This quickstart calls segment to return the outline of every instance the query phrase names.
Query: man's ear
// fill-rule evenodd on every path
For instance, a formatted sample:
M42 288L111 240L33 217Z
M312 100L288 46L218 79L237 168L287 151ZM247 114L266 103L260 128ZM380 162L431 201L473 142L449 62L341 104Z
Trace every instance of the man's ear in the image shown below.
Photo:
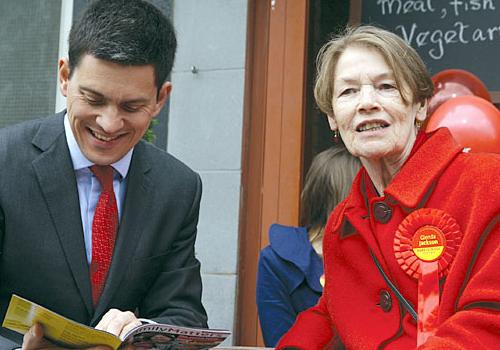
M59 87L62 95L66 97L67 97L68 88L68 84L70 75L70 69L69 62L68 58L61 58L58 63L59 71Z
M336 122L333 116L328 115L328 122L330 126L330 129L333 131L338 130L338 127Z
M172 86L171 82L166 81L162 86L159 91L157 101L153 115L155 117L158 115L168 99L172 90Z

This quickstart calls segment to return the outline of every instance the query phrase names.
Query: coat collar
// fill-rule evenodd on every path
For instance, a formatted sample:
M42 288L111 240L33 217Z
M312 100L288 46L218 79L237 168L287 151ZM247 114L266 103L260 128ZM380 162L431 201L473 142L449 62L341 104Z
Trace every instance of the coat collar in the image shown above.
M32 161L32 166L47 207L49 211L66 257L67 262L80 293L83 302L90 316L93 311L88 266L85 254L85 248L83 234L83 229L81 224L79 202L76 181L63 127L63 118L65 111L51 118L43 119L37 132L32 140L32 144L42 152Z
M296 288L305 278L309 286L316 292L321 293L322 289L320 282L320 278L323 271L322 261L313 248L309 240L306 228L302 227L298 227L286 226L278 224L273 224L270 228L269 235L270 245L277 255L283 259L294 265L300 270L301 274L287 276L291 281L292 289Z
M428 139L407 161L386 189L384 194L391 196L402 205L408 208L414 208L418 206L422 207L427 198L426 194L449 164L462 149L454 140L451 134L447 128L441 128L430 135Z
M385 196L388 201L399 204L408 209L413 209L424 206L433 188L435 183L451 161L461 152L462 148L456 143L448 129L441 128L430 134L428 138L409 158L385 190ZM344 202L339 207L339 213L336 219L331 217L331 222L328 226L335 232L340 232L343 239L357 232L349 221L349 217L367 216L367 195L365 191L366 187L363 180L366 170L362 167L353 182L351 192Z

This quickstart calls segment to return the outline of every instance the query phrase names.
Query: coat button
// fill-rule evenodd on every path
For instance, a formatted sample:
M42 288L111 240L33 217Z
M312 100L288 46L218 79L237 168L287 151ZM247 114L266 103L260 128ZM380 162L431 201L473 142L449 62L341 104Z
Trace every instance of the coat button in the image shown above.
M387 223L390 220L392 216L392 211L391 209L386 203L382 202L376 202L374 205L373 210L374 216L376 220L383 224Z
M382 309L385 312L389 312L392 308L392 299L390 293L386 290L382 290L379 295L379 305Z

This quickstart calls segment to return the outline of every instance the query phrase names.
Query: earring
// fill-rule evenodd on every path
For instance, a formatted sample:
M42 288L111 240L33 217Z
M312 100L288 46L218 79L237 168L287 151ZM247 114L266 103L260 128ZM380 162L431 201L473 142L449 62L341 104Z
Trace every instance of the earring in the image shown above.
M418 131L422 128L423 124L423 121L421 121L417 119L416 118L415 123L416 127Z
M332 130L333 136L332 134L332 139L334 143L338 143L340 140L340 135L338 130Z

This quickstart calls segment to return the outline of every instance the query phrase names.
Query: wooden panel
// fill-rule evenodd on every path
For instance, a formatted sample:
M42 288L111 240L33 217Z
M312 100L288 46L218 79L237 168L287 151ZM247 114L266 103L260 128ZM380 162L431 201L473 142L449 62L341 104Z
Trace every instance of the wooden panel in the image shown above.
M269 7L267 2L256 0L249 0L248 5L247 52L245 87L243 145L242 168L242 186L240 215L239 250L236 322L234 341L236 345L262 345L255 302L255 292L258 256L261 245L260 239L262 228L262 185L264 158L265 116L266 105L268 41L269 31Z
M307 1L276 1L276 7L271 11L268 74L265 151L263 193L263 212L262 216L263 228L261 243L263 248L267 243L267 228L274 222L291 225L297 225L299 220L299 201L301 182L301 177L304 115L304 101L307 19Z
M263 227L261 233L262 237L261 242L261 246L265 246L267 242L265 231L270 224L278 219L278 210L280 199L279 195L280 179L281 143L283 135L281 134L282 122L283 85L284 81L283 73L285 38L286 2L282 0L278 0L270 14L269 47L266 115L265 138L265 152L263 182L263 202L262 215Z
M237 322L235 338L235 345L263 346L255 302L255 294L257 265L260 249L268 243L267 233L269 225L274 222L295 225L299 219L299 196L301 185L301 176L304 115L304 89L305 83L307 16L308 0L279 0L273 1L249 0L245 105L243 170L242 179L242 204L240 218L240 237Z
M284 73L281 134L282 134L280 167L281 171L280 182L280 202L277 222L292 225L299 225L299 214L302 171L302 152L304 141L304 132L306 65L307 49L306 45L307 37L307 10L306 1L299 1L289 0L287 4L285 50L283 69Z
M351 0L350 3L350 17L349 21L350 25L359 25L361 22L361 0Z

